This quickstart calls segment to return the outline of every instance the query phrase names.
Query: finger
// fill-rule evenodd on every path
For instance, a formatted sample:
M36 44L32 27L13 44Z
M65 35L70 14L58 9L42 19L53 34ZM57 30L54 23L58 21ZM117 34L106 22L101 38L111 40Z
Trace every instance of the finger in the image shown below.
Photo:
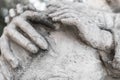
M26 11L19 16L25 19L25 20L29 20L39 22L39 23L44 25L49 28L55 29L55 25L54 27L52 20L48 18L47 14L45 13L47 12L42 12L38 13L40 12L28 11Z
M15 17L16 16L16 12L15 9L10 9L9 12L9 16L11 17Z
M61 19L72 18L76 18L74 17L75 15L76 14L69 13L65 13L65 14L57 16L52 18L53 21L60 21Z
M21 34L16 30L13 28L8 28L7 31L7 35L15 42L24 48L32 53L37 53L38 52L38 48L31 42ZM14 24L10 24L9 27L14 26L16 26ZM29 28L28 27L28 29L29 29Z
M28 4L30 5L27 5L23 7L24 11L27 10L37 11L36 10L36 9L32 4Z
M51 7L55 7L59 8L64 5L59 1L50 1L49 3L48 1L47 8Z
M71 9L63 8L58 8L60 9L56 9L58 10L48 15L51 17L53 17L61 15L67 13L73 13L78 15L80 14L76 11Z
M54 21L59 21L60 19L69 18L75 18L79 16L77 16L78 14L76 12L72 11L59 11L61 12L57 12L49 15L52 19Z
M55 7L50 7L48 8L47 9L47 13L49 14L53 13L59 9Z
M54 21L59 21L57 22L61 21L61 19L69 18L69 16L68 15L64 16L66 15L60 15L62 16L54 17L51 19Z
M17 19L13 21L19 28L20 26L20 30L21 29L25 32L26 32L29 37L42 49L47 49L48 48L48 44L44 38L42 37L44 36L42 36L38 33L37 32L31 25L22 18L18 17Z
M29 11L26 11L19 16L26 20L41 21L42 20L43 22L43 19L47 19L48 18L46 13L42 12L44 13L40 12L42 13L31 11L27 10ZM18 16L17 18L19 18Z
M6 16L5 18L5 22L7 25L10 21L11 20L9 16Z
M65 19L61 19L61 23L68 25L72 26L70 25L72 25L76 26L78 21L76 19L72 18L67 18Z
M61 8L57 8L56 11L53 12L49 14L51 17L57 16L65 13L74 13L79 15L78 12L67 6L65 6Z
M73 13L79 13L77 11L67 6L64 6L64 7L57 9L57 11L61 11Z
M23 5L19 4L17 4L16 7L17 14L19 14L23 13L24 9L23 11Z
M13 68L14 68L18 67L19 63L17 59L15 57L10 49L9 44L8 38L4 35L2 35L1 40L1 46L0 44L1 48L1 53L8 62L12 67Z
M10 72L10 71L7 66L2 59L1 61L0 59L0 67L2 75L4 76L5 80L13 80L13 76Z
M49 14L54 12L57 11L65 9L68 9L68 6L67 6L63 5L65 6L60 5L60 6L57 4L53 5L55 4L52 4L52 7L49 3L47 7L48 10L47 10ZM60 7L57 7L58 6Z
M61 11L57 11L48 15L50 17L55 17L69 12L69 10L59 10Z
M56 12L65 10L65 9L69 11L69 10L73 10L69 7L67 6L59 7L61 8L51 6L47 8L48 10L47 9L48 14L54 13L56 10Z

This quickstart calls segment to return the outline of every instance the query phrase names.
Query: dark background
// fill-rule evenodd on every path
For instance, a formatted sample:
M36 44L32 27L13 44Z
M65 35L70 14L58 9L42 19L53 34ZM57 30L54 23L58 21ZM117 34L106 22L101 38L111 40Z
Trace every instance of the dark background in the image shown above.
M10 8L14 8L15 7L17 3L21 3L24 4L28 3L28 0L0 0L0 36L1 36L3 29L6 25L4 22L4 18L7 14L8 16L8 11Z

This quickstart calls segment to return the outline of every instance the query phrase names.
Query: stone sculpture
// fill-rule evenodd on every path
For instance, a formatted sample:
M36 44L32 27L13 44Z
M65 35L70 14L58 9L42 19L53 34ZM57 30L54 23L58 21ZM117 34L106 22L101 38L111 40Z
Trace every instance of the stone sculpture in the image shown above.
M76 3L56 2L55 3L51 3L47 6L47 10L39 12L30 8L30 10L24 12L25 7L17 7L17 13L21 15L16 16L14 10L12 10L10 16L14 18L9 22L7 19L8 25L4 30L4 32L1 38L1 45L0 70L0 79L3 80L105 80L111 76L119 79L120 74L119 69L120 71L119 50L119 14L104 11L95 9L82 3L74 2ZM112 8L116 13L120 10L119 6L113 7L112 3L119 3L119 0L114 1L112 0L107 0L107 2Z

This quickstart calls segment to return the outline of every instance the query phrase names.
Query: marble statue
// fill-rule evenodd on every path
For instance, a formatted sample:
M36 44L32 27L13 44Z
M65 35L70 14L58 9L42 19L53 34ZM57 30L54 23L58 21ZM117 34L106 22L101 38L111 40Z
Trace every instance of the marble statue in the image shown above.
M54 1L47 4L47 9L44 11L38 11L30 6L23 6L19 4L17 5L16 9L11 9L9 13L9 17L6 18L7 25L4 30L0 40L0 47L1 51L0 62L0 80L113 80L120 79L120 56L119 58L120 52L120 38L119 40L120 34L119 29L120 23L119 25L120 16L119 12L120 8L119 3L120 5L120 0L106 0L106 7L111 6L109 11L95 8L94 7L81 2L68 2Z

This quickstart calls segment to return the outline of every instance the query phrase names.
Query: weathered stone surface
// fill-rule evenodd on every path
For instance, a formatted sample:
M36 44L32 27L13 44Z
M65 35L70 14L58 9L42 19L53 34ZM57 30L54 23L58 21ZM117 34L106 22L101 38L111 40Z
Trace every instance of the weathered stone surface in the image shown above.
M64 3L58 5L58 3L54 4L51 4L51 9L55 9L57 11L47 15L55 22L61 22L62 24L58 30L54 30L40 24L38 25L34 25L30 26L28 22L27 24L27 19L31 19L29 23L34 23L34 21L46 20L45 18L42 19L43 16L34 15L34 12L24 12L22 17L20 16L16 18L13 17L13 20L9 23L13 25L8 25L3 34L4 37L8 37L6 39L2 37L4 41L8 38L9 38L19 44L17 44L11 41L10 46L7 45L8 51L9 52L13 53L14 57L17 58L20 63L20 65L17 69L13 70L8 63L2 64L0 72L4 73L3 75L5 76L7 80L8 80L9 76L14 75L14 80L110 80L114 79L108 76L107 75L108 70L112 69L108 74L111 74L115 77L117 73L118 77L119 77L119 64L119 13L118 15L104 11L104 9L100 10L92 7L94 6L89 7L92 3L88 1L89 5L89 6L78 3L73 4L69 3L68 4ZM43 50L39 49L39 53L35 54L37 48L33 54L23 49L22 46L26 49L31 51L32 53L31 46L30 48L26 47L29 45L23 45L24 41L29 43L29 41L22 39L19 38L25 38L20 36L14 35L18 32L25 35L24 36L30 40L34 40L31 42L36 44L40 47L46 44L40 42L41 45L38 45L37 37L44 41L44 38L38 36L43 35L49 44L49 46L48 50ZM111 68L110 63L109 65L103 64L105 63L109 64L110 60L115 66L112 65L115 68L117 68L115 72L113 68ZM10 53L9 56L4 56L7 60L9 64L13 58L11 59ZM5 44L3 48L2 46L3 51L2 55L8 55L7 54L9 53L5 53L5 48L4 50ZM36 32L32 27L32 26L40 33L35 36L34 37L34 32L36 35ZM59 6L61 8L58 12L57 10ZM66 17L68 21L62 21L62 19L66 20ZM3 79L2 74L0 74L1 79ZM4 63L3 56L1 58L1 59ZM113 73L116 72L116 74L112 74L112 70L113 70ZM26 34L22 33L22 29ZM31 39L26 35L30 35ZM10 52L9 48L13 48ZM74 6L69 7L70 4ZM50 24L44 23L45 26L45 24L49 25ZM69 26L65 26L67 23ZM116 50L113 53L112 50ZM8 72L10 74L4 74ZM58 14L59 12L63 14ZM21 30L20 30L16 28L20 28ZM17 45L21 45L22 47L21 47ZM118 59L118 62L115 60ZM12 33L10 33L11 31L12 29ZM35 38L37 39L33 39L33 37ZM5 69L5 68L9 70L5 70ZM118 33L116 31L117 29ZM25 27L27 26L28 28ZM77 28L78 30L75 29ZM15 34L13 33L16 32ZM2 45L4 44L3 42ZM114 56L115 53L115 58Z
M50 44L49 50L48 51L44 51L39 53L33 57L34 56L30 57L28 54L28 52L23 49L12 43L13 50L18 59L20 58L23 69L17 72L19 73L14 75L17 75L15 80L53 80L103 80L103 79L106 74L105 70L100 60L98 52L94 49L86 45L81 41L78 39L76 35L73 31L73 29L68 28L70 27L65 27L57 31L49 32L51 33L46 35L47 40ZM38 32L39 31L41 30L37 28Z

